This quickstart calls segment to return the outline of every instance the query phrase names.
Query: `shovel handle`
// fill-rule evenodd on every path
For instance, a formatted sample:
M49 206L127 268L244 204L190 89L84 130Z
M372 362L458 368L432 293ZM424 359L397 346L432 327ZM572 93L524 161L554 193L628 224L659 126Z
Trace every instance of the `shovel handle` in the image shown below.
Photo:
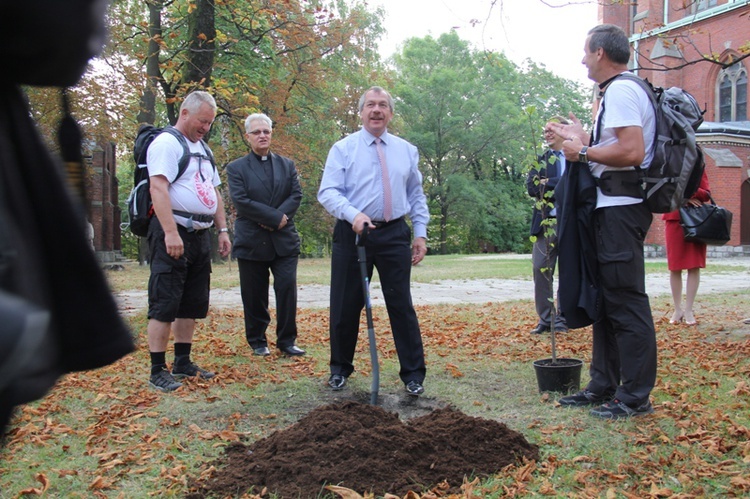
M369 230L369 225L366 221L363 226L363 231L359 234L357 234L356 241L356 245L359 246L364 246L366 242L367 237Z

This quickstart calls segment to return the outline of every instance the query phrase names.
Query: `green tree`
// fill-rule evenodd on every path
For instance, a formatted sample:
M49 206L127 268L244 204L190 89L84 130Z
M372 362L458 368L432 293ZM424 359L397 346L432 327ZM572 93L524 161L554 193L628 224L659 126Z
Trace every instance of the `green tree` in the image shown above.
M274 120L274 150L296 160L305 197L297 217L306 255L325 255L330 247L331 220L315 198L328 150L335 141L360 127L356 107L360 94L373 83L385 86L397 97L397 113L391 128L419 147L432 218L431 237L439 252L524 250L530 203L522 187L525 167L541 146L541 128L546 116L574 111L580 118L589 114L574 86L528 61L521 69L499 53L474 51L454 33L408 41L394 60L394 69L384 67L376 52L382 12L369 10L365 1L225 0L219 2L183 0L113 0L108 17L112 36L106 50L74 90L73 111L90 139L115 141L118 152L118 175L123 194L132 186L132 144L139 122L173 123L183 94L197 86L210 88L220 107L210 142L220 167L248 151L241 124L249 112L264 111ZM32 92L33 112L46 136L54 137L59 115L59 94L36 88ZM540 109L531 128L522 110L532 105ZM131 243L125 230L123 245Z
M425 192L431 205L436 211L432 217L438 233L438 252L445 254L448 248L448 230L452 197L448 180L451 176L468 170L466 148L473 140L472 135L477 122L483 118L477 93L479 89L476 84L479 75L467 42L461 40L455 32L439 36L437 40L430 36L407 40L401 53L394 57L397 75L394 89L398 104L398 115L403 122L403 136L419 148L425 182Z
M543 120L541 116L529 135L528 119L521 111L532 100L549 115L573 112L584 116L584 97L579 89L529 61L522 70L502 54L472 50L454 31L436 38L429 37L408 39L401 53L394 57L396 73L395 95L398 103L397 117L405 138L418 146L432 216L431 227L432 240L437 240L437 251L443 254L455 251L497 250L514 251L528 248L524 232L529 219L530 203L523 188L528 155L541 143Z
M124 142L128 150L140 122L175 123L182 95L196 87L208 88L216 97L219 111L209 140L220 166L246 153L248 148L243 135L243 122L248 113L265 111L274 121L274 150L297 161L304 192L303 206L298 215L298 224L311 254L325 251L330 220L314 198L328 147L344 133L351 131L351 100L380 68L375 42L382 32L379 22L382 13L369 11L364 2L304 2L287 0L202 2L179 0L120 0L113 3L110 15L112 40L105 55L111 72L127 83L128 89L118 94L129 102L132 110L119 125L129 133ZM130 184L130 166L123 180Z

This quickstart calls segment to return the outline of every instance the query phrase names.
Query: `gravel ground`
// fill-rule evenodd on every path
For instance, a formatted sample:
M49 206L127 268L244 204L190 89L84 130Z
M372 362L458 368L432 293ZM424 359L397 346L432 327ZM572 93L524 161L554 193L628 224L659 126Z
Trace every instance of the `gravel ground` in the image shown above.
M480 280L448 280L428 284L412 283L412 292L414 303L418 305L499 302L528 299L533 301L533 285L530 277L528 280L484 279ZM699 294L705 294L750 289L750 258L724 258L719 262L723 265L733 265L737 267L737 271L716 273L706 272L701 276ZM303 285L298 288L298 307L303 308L327 308L330 287L326 285ZM135 314L147 306L147 295L145 290L133 290L115 294L121 309L126 314ZM241 308L240 288L216 289L211 291L211 306L218 308ZM646 288L650 296L668 295L670 291L668 273L646 275ZM373 306L385 305L379 283L375 282L371 287L371 301ZM271 292L270 305L275 307L275 300ZM492 256L476 258L492 258Z

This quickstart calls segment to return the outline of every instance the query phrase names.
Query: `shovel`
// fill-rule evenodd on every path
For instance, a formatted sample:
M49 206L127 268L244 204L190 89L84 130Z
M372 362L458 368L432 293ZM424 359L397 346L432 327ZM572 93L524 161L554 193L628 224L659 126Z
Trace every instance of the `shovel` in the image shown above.
M357 235L356 242L362 281L368 331L369 346L372 368L371 397L370 405L377 405L377 401L379 388L379 365L372 314L372 310L369 289L369 281L366 263L366 253L365 244L369 229L369 225L365 223L362 233Z

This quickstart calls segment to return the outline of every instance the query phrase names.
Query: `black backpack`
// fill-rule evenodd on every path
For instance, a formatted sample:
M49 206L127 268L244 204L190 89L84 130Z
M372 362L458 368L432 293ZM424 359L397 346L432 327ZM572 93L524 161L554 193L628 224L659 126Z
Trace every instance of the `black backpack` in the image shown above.
M178 172L173 182L180 178L187 168L192 157L196 157L209 160L214 168L216 167L212 152L205 142L201 141L206 154L191 153L186 139L182 133L172 126L161 128L147 124L140 127L134 143L134 186L128 198L127 203L130 230L135 236L146 237L150 221L153 214L153 209L150 191L150 179L147 164L147 154L148 148L156 137L164 132L171 134L179 141L183 148L183 154L178 163Z
M703 112L692 95L678 87L663 88L654 86L649 82L628 71L618 76L634 81L640 85L648 95L655 110L655 136L652 162L647 169L640 173L640 184L645 202L652 213L668 213L679 209L685 201L693 196L699 186L705 167L703 153L696 141L695 133L703 120Z

